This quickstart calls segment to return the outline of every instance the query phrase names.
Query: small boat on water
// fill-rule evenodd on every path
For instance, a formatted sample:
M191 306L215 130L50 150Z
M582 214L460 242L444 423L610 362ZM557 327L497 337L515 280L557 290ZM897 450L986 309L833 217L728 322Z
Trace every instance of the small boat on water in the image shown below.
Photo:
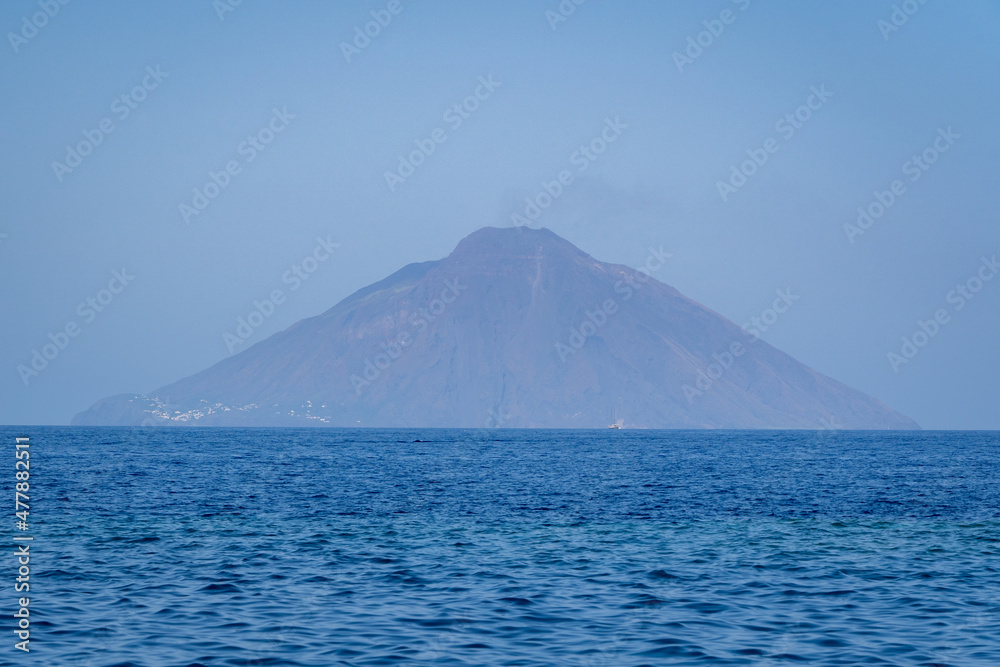
M621 425L617 423L613 423L608 426L608 428L613 429L621 429L622 427Z

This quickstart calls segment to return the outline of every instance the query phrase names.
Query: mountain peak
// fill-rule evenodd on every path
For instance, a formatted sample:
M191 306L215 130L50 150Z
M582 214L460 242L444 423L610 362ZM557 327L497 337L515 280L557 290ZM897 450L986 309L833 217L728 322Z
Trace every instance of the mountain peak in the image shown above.
M546 228L534 228L518 226L501 228L495 227L483 227L470 234L460 241L451 254L451 258L519 257L532 257L549 256L560 253L569 253L581 257L590 257L570 242Z

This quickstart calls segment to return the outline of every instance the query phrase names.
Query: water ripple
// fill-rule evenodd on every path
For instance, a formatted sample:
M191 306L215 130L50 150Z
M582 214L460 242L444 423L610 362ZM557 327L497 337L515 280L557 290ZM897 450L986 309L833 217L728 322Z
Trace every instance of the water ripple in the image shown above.
M996 434L635 433L507 432L398 431L41 429L32 439L35 534L32 580L33 651L15 663L2 653L0 664L108 667L403 665L1000 665L1000 497L996 483L1000 441Z

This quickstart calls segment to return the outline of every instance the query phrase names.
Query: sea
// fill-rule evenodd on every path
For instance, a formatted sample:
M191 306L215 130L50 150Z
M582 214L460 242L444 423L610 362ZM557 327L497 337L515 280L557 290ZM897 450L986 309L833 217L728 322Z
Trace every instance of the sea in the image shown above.
M1000 432L751 431L117 428L1 427L7 462L0 469L10 520L0 574L1 664L55 667L474 665L536 666L749 665L1000 665ZM29 516L21 527L15 515L15 437L30 438ZM15 592L19 549L29 544L29 592ZM28 597L29 652L16 648L21 597Z

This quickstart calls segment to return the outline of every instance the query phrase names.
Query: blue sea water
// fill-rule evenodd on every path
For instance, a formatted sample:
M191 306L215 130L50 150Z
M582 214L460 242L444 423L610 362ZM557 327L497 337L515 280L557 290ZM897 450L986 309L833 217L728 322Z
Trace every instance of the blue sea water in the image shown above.
M8 473L0 473L5 495L14 495L14 436L31 436L31 526L27 534L14 529L13 498L0 604L7 618L0 664L62 666L588 665L1000 665L1000 433L943 433L432 430L1 428L0 437L10 452ZM14 650L14 534L31 535L31 653Z

